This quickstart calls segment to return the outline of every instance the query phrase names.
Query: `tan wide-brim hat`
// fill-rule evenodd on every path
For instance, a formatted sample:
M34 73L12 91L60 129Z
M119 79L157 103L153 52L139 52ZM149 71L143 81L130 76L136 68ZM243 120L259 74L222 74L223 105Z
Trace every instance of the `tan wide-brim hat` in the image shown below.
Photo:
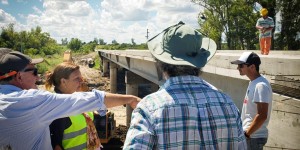
M153 56L157 59L161 61L169 64L178 65L186 65L200 68L205 66L206 63L212 58L216 51L216 43L211 39L203 36L201 33L187 25L186 26L183 22L179 22L178 24L171 26L167 28L157 35L152 38L147 42L148 48Z

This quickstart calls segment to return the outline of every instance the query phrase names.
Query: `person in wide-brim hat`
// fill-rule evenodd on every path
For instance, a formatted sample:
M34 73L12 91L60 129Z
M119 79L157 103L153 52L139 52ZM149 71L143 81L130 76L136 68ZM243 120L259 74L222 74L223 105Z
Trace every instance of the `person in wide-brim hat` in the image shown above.
M208 61L215 54L216 50L216 43L211 39L203 36L201 33L187 25L186 26L183 22L179 22L179 23L166 29L165 30L148 41L148 47L152 55L157 59L161 61L169 64L178 65L187 65L195 67L203 67Z
M201 78L201 69L214 55L216 51L216 45L213 40L203 36L201 33L185 24L182 21L177 24L169 27L148 41L148 47L156 62L156 66L159 73L159 78L163 77L165 81L157 92L150 94L143 98L131 115L131 121L130 125L123 148L124 150L133 149L223 149L228 146L232 149L247 149L245 136L242 132L242 124L238 109L233 102L231 98L224 93L217 90L217 88ZM207 133L213 133L213 136L207 136Z

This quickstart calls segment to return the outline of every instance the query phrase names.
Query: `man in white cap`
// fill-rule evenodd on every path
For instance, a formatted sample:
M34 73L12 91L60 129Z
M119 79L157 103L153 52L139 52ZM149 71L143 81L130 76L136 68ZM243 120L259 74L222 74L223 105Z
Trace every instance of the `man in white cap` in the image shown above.
M130 95L125 95L113 94L101 91L95 90L91 92L76 92L72 94L56 94L41 90L37 90L35 84L38 79L37 69L34 64L41 63L44 59L33 59L17 51L13 51L6 53L0 57L0 149L35 150L52 150L50 138L49 126L53 120L90 111L98 110L125 104L130 104L134 109L140 98Z
M268 135L268 131L267 127L269 122L272 106L272 89L267 79L260 75L259 71L259 67L261 63L261 61L258 55L252 52L244 52L239 59L231 62L233 64L237 64L240 75L246 75L250 80L249 85L247 89L246 95L244 99L241 117L243 122L243 127L244 133L247 139L248 150L262 150L267 141Z
M216 45L214 41L208 38L203 37L198 31L181 22L179 23L164 30L164 31L148 41L148 47L150 51L155 58L158 66L161 70L166 82L161 86L160 90L147 96L141 101L133 112L130 126L123 149L166 149L170 150L185 149L191 150L208 149L246 149L246 140L243 134L241 118L237 108L229 96L219 91L213 86L199 77L201 68L204 67L207 62L216 52Z

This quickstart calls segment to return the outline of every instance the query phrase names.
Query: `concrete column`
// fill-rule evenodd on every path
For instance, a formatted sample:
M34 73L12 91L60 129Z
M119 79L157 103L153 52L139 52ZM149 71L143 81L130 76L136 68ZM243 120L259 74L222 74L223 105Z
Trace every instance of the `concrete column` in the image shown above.
M107 59L103 58L102 61L103 65L102 63L103 67L102 65L103 71L103 75L101 76L105 77L108 76L108 65L109 61Z
M138 88L139 84L146 84L153 83L143 78L136 74L129 71L126 71L125 76L126 90L126 94L128 94L138 96ZM130 125L131 117L132 112L133 110L130 105L127 105L126 108L126 116L127 114L126 121L127 121L126 124L128 126Z
M151 86L151 92L153 92L153 93L157 91L158 91L159 87L157 84L152 83ZM149 92L149 94L150 94L150 93Z
M137 96L138 94L138 84L126 84L126 94L135 95ZM133 109L130 105L126 105L126 125L129 126L131 121L131 116Z
M115 63L111 62L110 63L110 92L112 93L116 93L117 91L117 65Z

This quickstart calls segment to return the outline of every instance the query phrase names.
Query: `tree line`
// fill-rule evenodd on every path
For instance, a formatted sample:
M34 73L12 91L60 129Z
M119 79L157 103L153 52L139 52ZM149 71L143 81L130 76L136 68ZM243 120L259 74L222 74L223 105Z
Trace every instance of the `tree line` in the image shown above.
M77 38L71 38L69 42L67 38L61 39L61 44L58 44L56 40L50 37L50 34L46 32L42 32L42 28L38 26L35 28L33 28L29 31L23 31L17 32L14 28L14 24L10 24L1 28L0 41L0 47L4 47L19 51L32 56L35 55L45 56L49 56L55 54L59 54L63 52L69 48L72 52L79 53L87 53L91 52L95 50L95 48L100 49L106 49L110 50L113 49L117 50L132 49L147 49L147 45L144 43L140 44L136 44L132 38L131 40L132 43L124 43L120 44L115 40L112 41L112 44L107 44L103 39L99 38L100 39L94 38L94 40L89 42L83 42Z
M269 15L275 21L275 17L276 13L281 12L281 32L274 35L271 49L276 50L300 50L300 37L296 37L300 35L300 9L300 0L291 0L287 1L283 0L258 0L260 1L251 0L190 0L194 3L204 8L204 11L199 13L198 20L200 27L199 31L203 34L213 39L217 44L217 49L242 50L246 49L253 50L259 49L258 35L258 31L255 27L257 19L260 17L259 10L255 13L255 3L259 3L263 7L269 9ZM22 31L18 32L14 30L14 24L10 24L5 27L2 27L0 38L0 47L5 47L14 49L30 55L51 55L65 51L66 49L70 49L74 52L87 53L94 51L95 48L100 49L114 50L133 49L147 49L146 43L138 44L135 43L134 39L131 39L131 43L118 43L115 39L109 45L101 38L94 38L94 40L89 42L83 42L77 38L71 38L69 41L67 38L61 39L61 44L59 44L46 32L42 32L42 28L38 26L28 31ZM222 39L225 35L226 39Z
M215 40L219 49L240 50L248 49L250 50L259 49L258 35L258 31L255 27L257 19L260 17L259 10L255 10L255 4L259 3L263 8L267 8L269 12L269 17L272 17L275 22L276 18L276 13L281 12L281 32L274 35L271 49L276 50L300 50L300 38L298 37L300 33L300 0L257 0L259 1L253 0L190 0L204 9L204 11L199 13L198 18L198 22L201 27L199 31ZM225 34L226 40L222 39L222 34ZM274 33L275 28L273 30Z

